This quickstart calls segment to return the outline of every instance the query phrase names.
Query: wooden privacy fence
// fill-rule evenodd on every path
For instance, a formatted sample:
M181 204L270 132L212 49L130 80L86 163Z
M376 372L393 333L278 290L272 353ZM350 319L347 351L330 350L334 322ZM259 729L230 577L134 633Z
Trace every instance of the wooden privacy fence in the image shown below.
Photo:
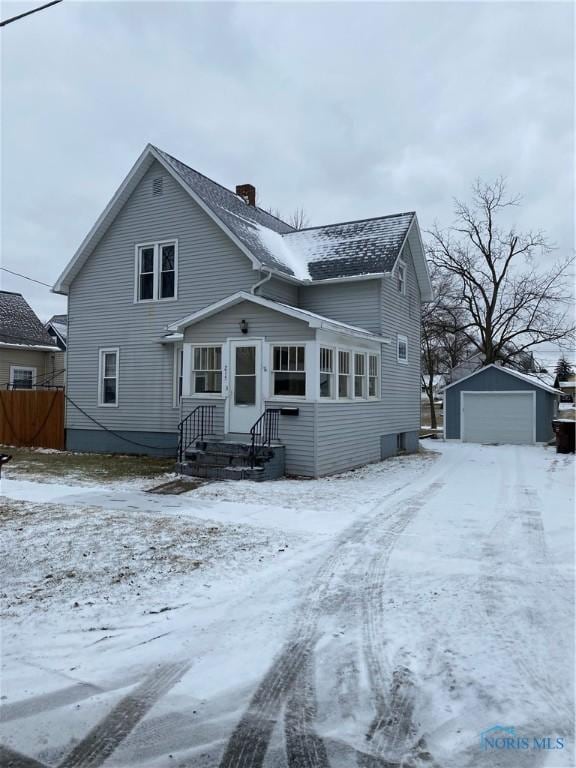
M64 427L64 392L60 390L0 390L0 444L17 446L40 447L58 449L65 449Z

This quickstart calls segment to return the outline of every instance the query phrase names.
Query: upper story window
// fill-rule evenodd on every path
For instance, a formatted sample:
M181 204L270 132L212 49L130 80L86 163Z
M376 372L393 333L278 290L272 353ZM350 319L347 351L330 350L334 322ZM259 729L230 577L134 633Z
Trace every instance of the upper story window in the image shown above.
M119 358L119 348L99 349L99 365L98 394L99 406L118 406L118 401Z
M305 346L274 346L272 363L273 391L274 396L306 397Z
M400 293L405 294L406 292L406 266L404 262L400 261L399 260L397 268L397 288Z
M320 397L330 398L334 397L334 350L330 348L326 348L320 347Z
M398 362L406 363L408 359L408 338L404 335L397 335L397 358Z
M136 246L136 275L135 298L136 302L169 300L176 298L177 290L177 241L168 241L157 243L148 243Z

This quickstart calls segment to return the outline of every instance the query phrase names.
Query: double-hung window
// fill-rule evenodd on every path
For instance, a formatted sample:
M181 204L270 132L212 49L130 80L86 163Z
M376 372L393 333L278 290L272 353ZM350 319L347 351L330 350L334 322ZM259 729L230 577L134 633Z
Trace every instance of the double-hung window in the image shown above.
M320 397L325 398L333 398L335 393L334 392L334 349L321 347L320 350Z
M10 366L10 384L12 389L32 389L36 381L36 368L32 367Z
M406 266L404 262L400 261L399 260L397 268L397 289L400 293L405 294L406 290Z
M177 241L172 241L156 243L149 243L137 246L136 253L136 279L135 298L137 302L166 300L175 298L177 293Z
M220 394L222 391L222 346L203 346L193 348L192 373L192 390L193 394Z
M338 398L348 398L351 396L350 387L350 352L341 350L338 350Z
M368 357L368 397L373 398L378 397L378 376L379 360L378 355L369 354Z
M109 349L101 349L99 352L99 406L118 406L118 400L119 360L119 352L118 348L113 348Z
M364 398L365 396L366 378L365 355L362 353L354 353L354 398Z
M407 363L408 357L408 340L407 336L398 334L397 339L397 361L403 363Z
M273 346L272 365L273 391L274 396L301 397L306 397L305 346L293 346Z

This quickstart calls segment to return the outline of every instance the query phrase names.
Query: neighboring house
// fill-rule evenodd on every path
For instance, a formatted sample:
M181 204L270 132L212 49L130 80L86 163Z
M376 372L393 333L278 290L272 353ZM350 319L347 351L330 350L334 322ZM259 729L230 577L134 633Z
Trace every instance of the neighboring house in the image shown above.
M46 330L60 350L55 357L55 374L52 383L59 386L65 386L66 357L67 335L67 315L62 314L54 315L45 325Z
M555 378L555 385L562 391L562 401L574 403L575 402L576 388L576 374L572 374L564 380L559 380L557 375Z
M49 383L57 369L57 356L60 350L30 306L20 293L0 291L0 388L29 389Z
M420 416L420 305L432 295L416 214L408 213L297 230L255 205L255 188L244 184L233 193L160 150L148 145L53 288L68 296L67 390L72 401L67 410L67 446L72 450L155 453L175 452L179 422L199 406L211 407L213 441L248 440L251 429L267 409L281 409L278 438L288 474L315 476L340 471L417 447Z
M557 414L560 391L534 376L492 364L446 386L444 392L444 435L446 439L456 439L464 442L525 444L546 443L553 437L552 421Z

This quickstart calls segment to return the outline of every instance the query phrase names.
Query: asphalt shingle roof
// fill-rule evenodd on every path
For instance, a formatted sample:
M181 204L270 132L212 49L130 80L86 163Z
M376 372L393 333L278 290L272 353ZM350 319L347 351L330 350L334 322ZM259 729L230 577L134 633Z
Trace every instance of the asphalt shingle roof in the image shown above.
M233 192L211 180L160 149L155 148L162 158L225 225L256 259L266 266L297 279L313 281L386 272L392 269L415 214L411 212L298 230L259 208L248 204Z
M40 345L55 346L54 340L47 332L39 319L21 294L4 291L0 291L0 342L11 344L21 344L29 346Z

